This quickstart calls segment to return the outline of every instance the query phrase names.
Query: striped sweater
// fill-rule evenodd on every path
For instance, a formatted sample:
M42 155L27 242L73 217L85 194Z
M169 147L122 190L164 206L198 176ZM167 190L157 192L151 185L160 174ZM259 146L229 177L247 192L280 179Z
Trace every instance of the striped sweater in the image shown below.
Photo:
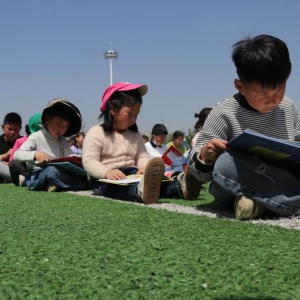
M285 140L293 140L300 141L300 117L297 109L292 100L285 96L279 105L267 113L261 113L250 107L245 98L240 94L236 94L219 103L213 108L208 116L202 129L199 134L196 145L191 154L188 164L189 169L197 179L203 182L207 182L212 180L212 176L213 164L205 164L198 159L199 150L213 138L229 141L236 137L248 128L255 131L268 136Z

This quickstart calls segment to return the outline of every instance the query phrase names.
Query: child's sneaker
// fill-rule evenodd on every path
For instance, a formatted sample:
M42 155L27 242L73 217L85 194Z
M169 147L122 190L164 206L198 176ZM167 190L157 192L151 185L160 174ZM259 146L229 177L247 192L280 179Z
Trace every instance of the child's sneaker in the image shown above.
M19 185L20 187L25 186L26 186L26 177L22 175L19 175Z
M243 196L236 196L235 201L235 216L237 220L241 220L257 218L261 217L264 213L266 209L260 204L247 197Z
M46 190L49 192L56 192L58 187L57 186L57 185L50 183L48 183Z
M186 170L185 171L180 173L177 177L178 182L183 192L184 199L189 200L194 200L198 199L199 196L202 183L196 179L190 171L186 168Z
M251 199L247 197L243 196L236 196L235 199L235 207L234 205L235 213L235 218L238 220L242 220L250 218L251 214L252 215L254 207L254 201Z
M254 206L252 214L249 218L251 219L254 218L259 218L265 213L266 209L266 208L262 206L262 205L255 201L254 204Z
M138 192L139 196L143 199L144 204L149 204L158 203L160 194L160 188L163 176L165 171L165 167L164 163L162 159L158 157L155 157L150 160L146 166L143 178L141 180L138 186Z

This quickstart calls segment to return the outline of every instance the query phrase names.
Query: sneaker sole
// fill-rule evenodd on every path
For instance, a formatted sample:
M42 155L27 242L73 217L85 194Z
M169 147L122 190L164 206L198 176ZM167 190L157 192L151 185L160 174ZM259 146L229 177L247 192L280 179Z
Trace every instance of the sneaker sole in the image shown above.
M143 200L144 204L151 204L158 203L160 194L160 188L161 184L164 174L165 170L165 166L162 159L157 157L156 158L152 158L148 163L145 169L144 176L143 181L144 179Z
M202 184L201 182L196 179L190 171L186 168L184 176L185 176L185 188L183 192L184 199L187 200L197 200L199 196Z

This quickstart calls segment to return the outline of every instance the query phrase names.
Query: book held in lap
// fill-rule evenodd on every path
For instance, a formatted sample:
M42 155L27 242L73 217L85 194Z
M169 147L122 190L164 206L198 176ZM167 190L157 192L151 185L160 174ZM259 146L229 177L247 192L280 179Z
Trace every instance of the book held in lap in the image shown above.
M273 138L256 132L248 129L227 143L227 146L230 148L256 154L262 158L282 166L292 166L300 163L300 142L296 141L285 140Z

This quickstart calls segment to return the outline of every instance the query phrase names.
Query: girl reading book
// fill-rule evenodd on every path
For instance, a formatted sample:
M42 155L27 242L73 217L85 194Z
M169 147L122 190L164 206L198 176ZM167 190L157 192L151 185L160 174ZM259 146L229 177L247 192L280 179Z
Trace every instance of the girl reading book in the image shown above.
M89 176L92 189L96 195L108 197L123 200L141 202L146 204L157 203L160 197L173 198L182 198L182 191L176 179L165 184L161 185L165 170L165 166L163 160L157 157L151 159L147 153L142 135L138 131L136 121L142 105L142 97L147 93L148 87L143 84L133 84L126 82L119 82L108 87L103 94L99 120L103 119L103 122L92 127L86 135L83 146L83 165ZM99 182L99 179L121 180L132 174L143 174L141 181L126 186L102 182Z

